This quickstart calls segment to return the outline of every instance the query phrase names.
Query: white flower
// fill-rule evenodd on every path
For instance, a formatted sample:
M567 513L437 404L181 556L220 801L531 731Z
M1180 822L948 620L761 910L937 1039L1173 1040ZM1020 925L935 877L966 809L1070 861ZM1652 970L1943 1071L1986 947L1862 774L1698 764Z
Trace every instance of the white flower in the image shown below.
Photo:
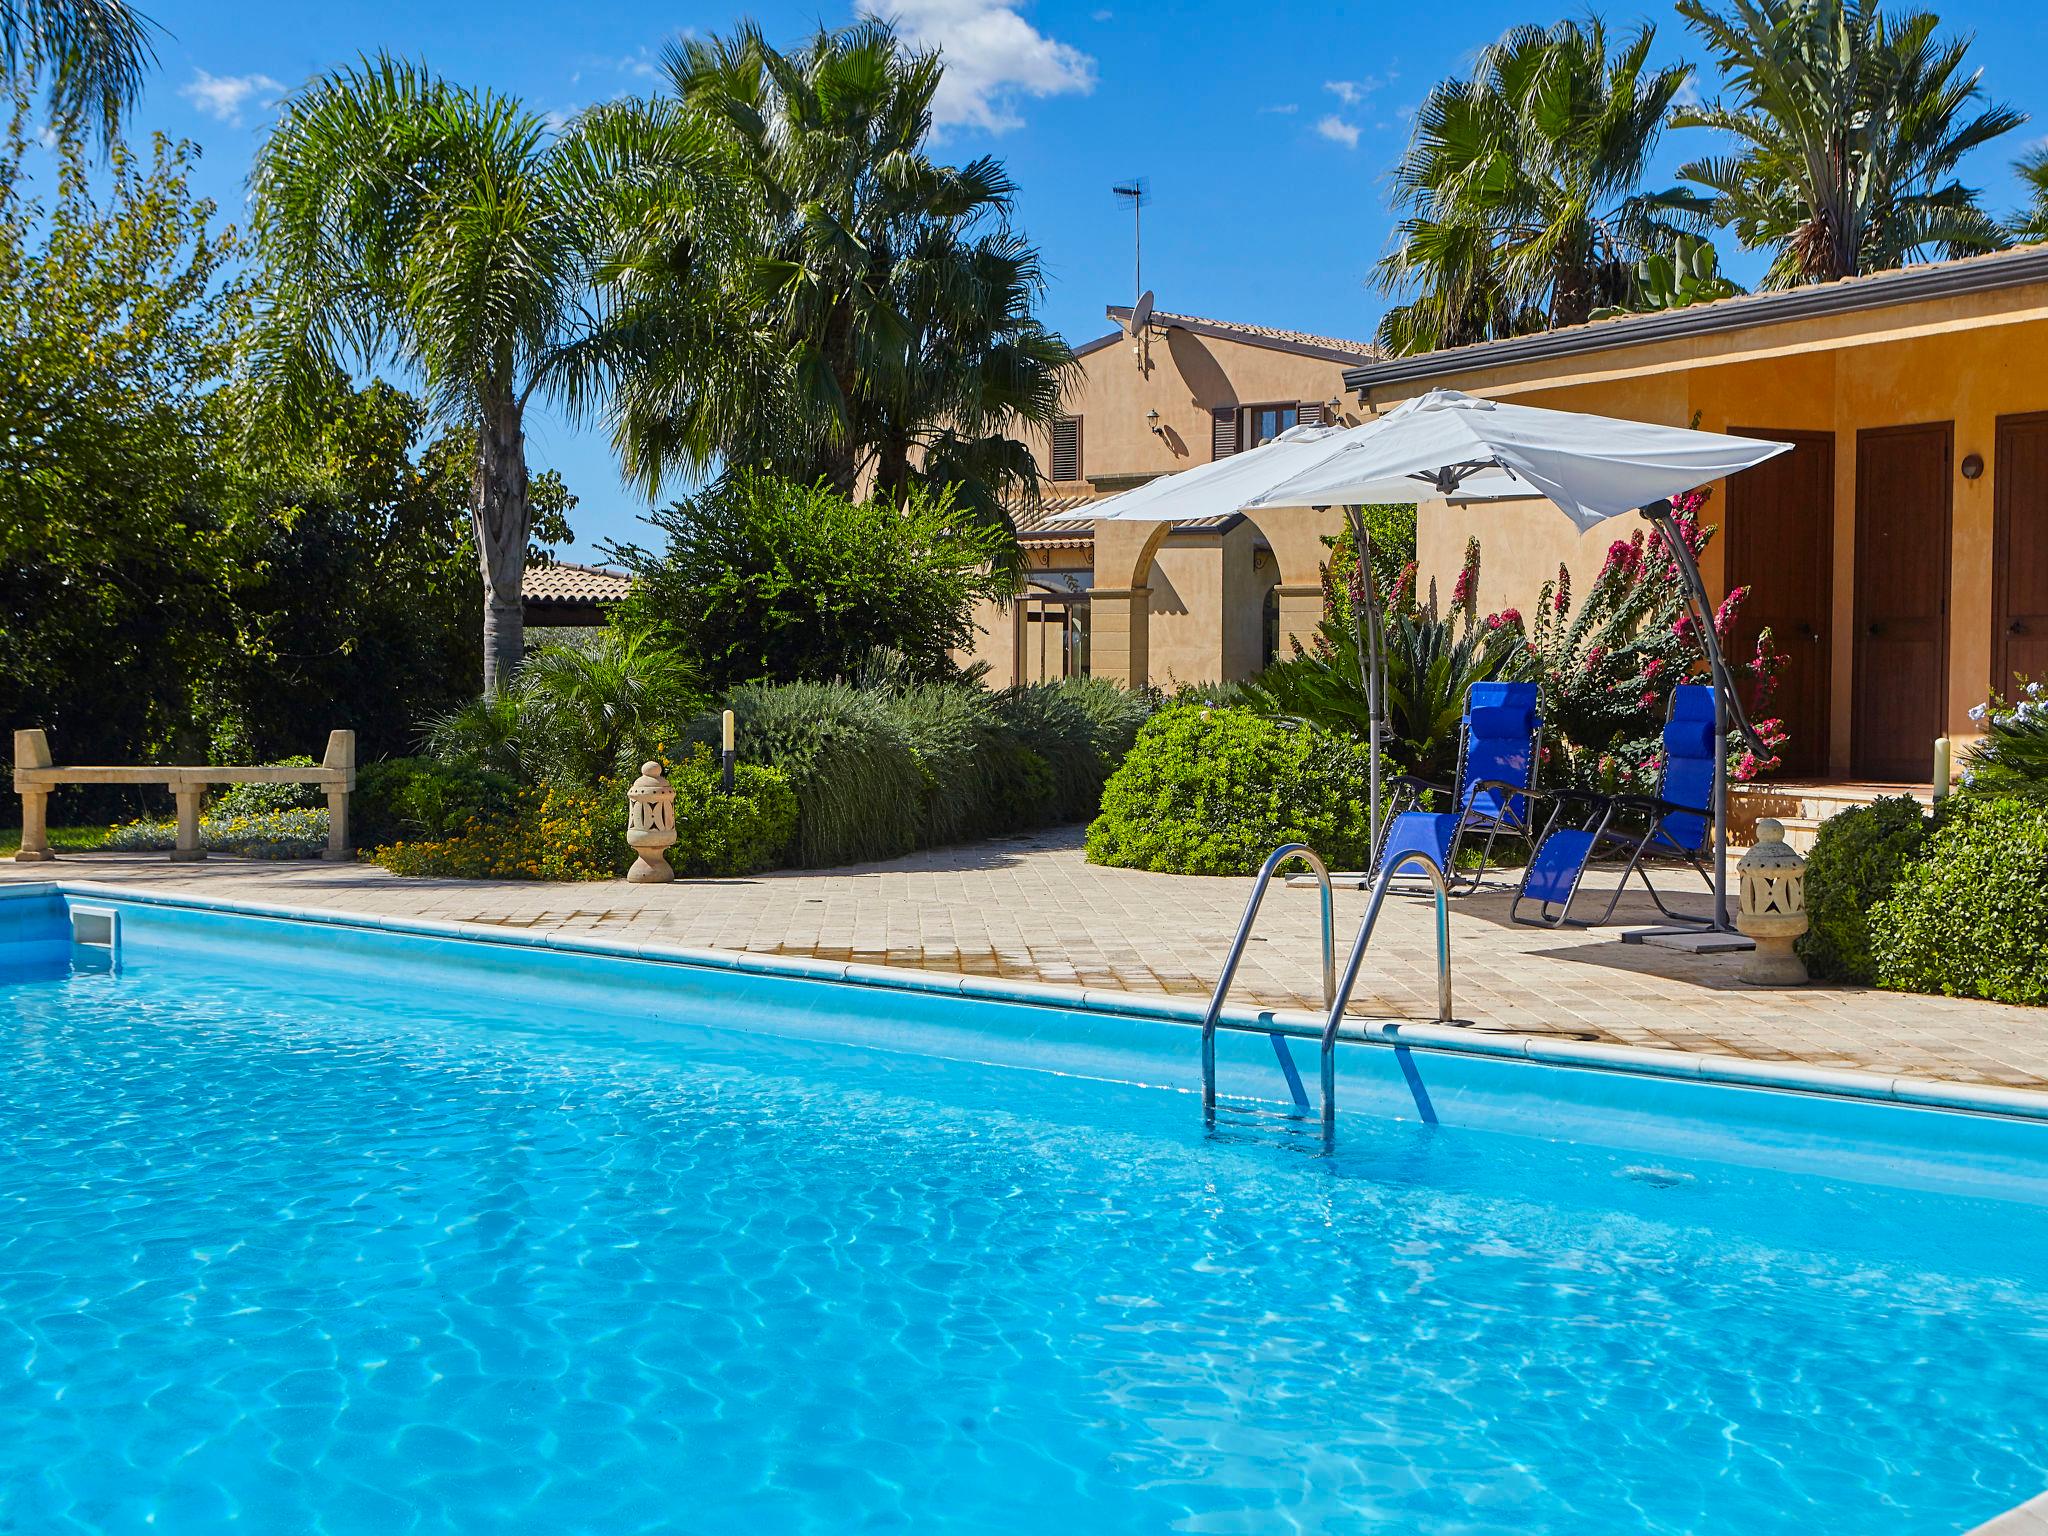
M1986 717L1988 713L1988 707L1982 703L1969 710L1968 717L1971 721L1981 723Z
M2028 683L2026 690L2030 698L2038 698L2042 690L2042 684L2037 681Z

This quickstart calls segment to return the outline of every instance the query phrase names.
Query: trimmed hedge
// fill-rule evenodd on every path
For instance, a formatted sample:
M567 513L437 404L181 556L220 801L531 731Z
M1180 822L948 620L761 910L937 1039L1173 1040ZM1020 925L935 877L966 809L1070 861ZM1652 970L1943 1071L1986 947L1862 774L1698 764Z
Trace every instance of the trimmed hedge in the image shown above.
M667 773L676 794L674 809L677 840L666 856L678 874L707 877L741 876L781 866L795 837L798 816L797 800L781 772L752 764L736 763L733 793L722 794L720 767L709 749L698 745Z
M1808 859L1805 892L1810 929L1795 946L1814 978L1870 984L1877 978L1871 951L1870 920L1873 906L1890 894L1905 868L1919 853L1932 825L1918 802L1907 796L1881 797L1868 806L1842 811L1821 825Z
M1110 778L1102 796L1102 813L1087 831L1087 855L1091 862L1167 872L1215 875L1252 874L1275 845L1289 841L1305 842L1333 866L1363 867L1370 860L1369 755L1363 746L1304 724L1288 724L1245 709L1174 706L1160 712L1140 730L1130 755Z
M2031 1005L2048 1004L2048 807L2037 800L1965 793L1949 800L1936 828L1869 915L1870 949L1878 984L1898 990L1966 996Z

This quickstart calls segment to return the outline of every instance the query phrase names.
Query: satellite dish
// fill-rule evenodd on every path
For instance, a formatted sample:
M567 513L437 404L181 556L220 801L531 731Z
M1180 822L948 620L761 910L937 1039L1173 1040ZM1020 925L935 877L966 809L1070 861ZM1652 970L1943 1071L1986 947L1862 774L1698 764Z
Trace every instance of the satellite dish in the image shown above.
M1139 297L1131 315L1127 333L1134 337L1143 335L1151 320L1155 306L1154 293L1150 290L1146 290Z

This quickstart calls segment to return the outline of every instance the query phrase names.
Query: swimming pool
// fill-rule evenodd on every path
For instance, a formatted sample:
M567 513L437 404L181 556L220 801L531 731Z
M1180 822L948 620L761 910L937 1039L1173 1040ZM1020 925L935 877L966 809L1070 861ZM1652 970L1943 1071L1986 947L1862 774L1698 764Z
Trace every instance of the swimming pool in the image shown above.
M1657 1532L1956 1532L2048 1487L2048 1125L1359 1044L1340 1048L1341 1132L1333 1159L1200 1133L1194 1032L1183 1022L886 988L118 900L119 958L71 946L61 896L0 891L0 1523L24 1530L496 1531ZM1281 1093L1263 1040L1225 1037L1233 1087Z

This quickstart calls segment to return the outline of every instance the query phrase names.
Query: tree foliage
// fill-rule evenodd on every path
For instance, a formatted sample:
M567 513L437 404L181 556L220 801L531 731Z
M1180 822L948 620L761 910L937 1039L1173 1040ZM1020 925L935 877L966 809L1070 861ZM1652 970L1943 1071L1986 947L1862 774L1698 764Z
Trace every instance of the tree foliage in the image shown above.
M1378 267L1383 288L1416 294L1387 312L1379 339L1395 352L1421 351L1584 321L1598 305L1622 302L1630 290L1633 260L1662 244L1697 212L1681 191L1647 195L1642 188L1669 109L1690 71L1684 63L1655 68L1647 62L1655 29L1645 24L1610 54L1605 26L1597 18L1514 28L1481 53L1469 78L1452 78L1434 86L1417 114L1412 141L1394 173L1397 203L1403 211L1398 247Z
M155 60L153 37L158 28L125 0L0 0L0 70L16 88L44 87L52 121L62 128L94 128L111 144L123 118L139 101L143 77Z
M631 544L606 551L639 578L613 622L669 636L714 691L745 682L823 681L852 675L876 649L899 653L910 676L927 679L953 675L952 653L971 644L973 604L1008 594L1008 582L991 570L1003 533L962 511L948 492L913 489L900 501L857 502L823 483L806 486L743 470L649 517L667 541L659 554Z
M1773 252L1767 282L1772 288L1837 279L1935 257L1956 257L2001 248L2010 238L1956 174L1966 154L2024 123L2024 114L1984 98L1976 73L1966 68L1968 36L1937 37L1938 18L1930 12L1887 14L1876 0L1678 0L1678 11L1710 47L1727 96L1674 114L1673 125L1713 128L1737 140L1735 153L1694 159L1680 173L1708 190L1714 222L1731 225L1744 246Z
M586 348L616 393L610 408L626 469L649 489L720 463L892 496L915 484L953 487L958 503L991 513L1006 499L1034 496L1038 474L1015 432L1051 422L1072 354L1033 312L1044 283L1036 250L1012 224L1014 185L992 156L947 166L931 154L932 102L944 69L938 54L905 47L885 23L869 19L783 53L748 25L723 38L690 39L667 54L668 99L614 105L591 115L584 139L622 195L600 267L607 317Z

